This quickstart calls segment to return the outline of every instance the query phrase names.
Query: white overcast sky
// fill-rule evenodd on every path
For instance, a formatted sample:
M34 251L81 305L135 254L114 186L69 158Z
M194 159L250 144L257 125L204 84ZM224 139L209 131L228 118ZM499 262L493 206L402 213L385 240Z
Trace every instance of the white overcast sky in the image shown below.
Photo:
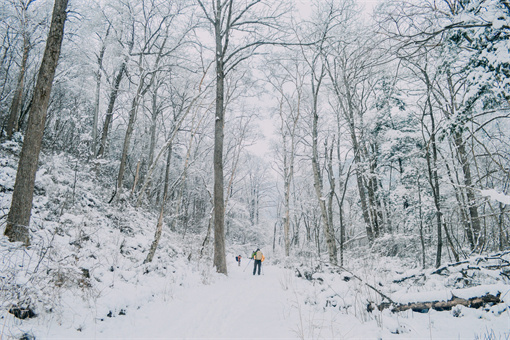
M260 139L253 145L248 148L251 152L260 157L269 161L271 161L270 156L271 143L271 139L278 140L275 129L275 121L268 116L270 115L266 113L256 122L259 126L262 133L264 134L265 138ZM359 4L363 6L366 12L367 16L371 15L373 10L380 0L356 0ZM305 15L310 12L309 8L312 2L313 1L307 0L294 0L302 5L297 5L302 8Z

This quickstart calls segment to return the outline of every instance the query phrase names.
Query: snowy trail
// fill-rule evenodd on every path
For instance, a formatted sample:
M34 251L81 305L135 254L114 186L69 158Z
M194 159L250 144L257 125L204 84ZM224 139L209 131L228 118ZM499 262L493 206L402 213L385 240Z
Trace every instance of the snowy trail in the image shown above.
M232 265L229 269L229 276L221 279L212 284L179 290L172 299L166 302L153 303L135 311L131 310L124 316L119 316L100 323L94 331L93 335L86 331L82 335L97 338L118 338L121 333L123 338L127 335L122 329L131 329L129 336L133 338L233 338L298 338L298 310L292 307L296 299L294 291L283 289L284 271L276 267L263 266L263 275L252 275L252 261L244 273L247 261L240 267ZM106 323L110 323L106 328L101 327Z
M458 310L461 315L450 312L431 311L427 313L406 312L395 314L388 310L378 313L366 314L364 302L355 302L356 286L351 282L335 285L337 297L346 303L354 300L349 312L333 307L324 307L326 285L311 285L308 281L296 278L292 271L274 266L263 265L264 276L252 276L253 265L252 261L245 271L246 263L239 267L231 263L228 277L216 274L205 276L214 282L207 285L199 283L200 275L195 272L193 278L184 276L183 287L173 283L171 277L153 277L138 286L116 283L114 291L106 292L96 303L84 309L79 296L72 297L76 304L67 307L75 312L65 315L65 323L54 320L50 322L37 318L30 322L38 334L37 339L269 339L406 339L441 338L458 339L481 338L483 334L494 331L494 338L507 338L510 322L510 313L505 304L495 305L490 314L481 309L463 308ZM118 306L127 306L125 316L121 314ZM105 317L110 309L115 311L111 317ZM497 288L504 292L506 286ZM160 293L152 296L151 291Z

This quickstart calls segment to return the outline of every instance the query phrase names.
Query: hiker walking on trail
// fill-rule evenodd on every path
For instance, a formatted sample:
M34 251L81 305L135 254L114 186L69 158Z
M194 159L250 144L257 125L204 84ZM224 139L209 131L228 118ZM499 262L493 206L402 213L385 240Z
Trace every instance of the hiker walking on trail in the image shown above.
M264 260L265 258L263 254L260 250L259 247L257 250L252 253L252 257L254 260L254 267L253 274L254 276L257 270L257 265L258 267L258 275L260 275L261 269L261 264Z

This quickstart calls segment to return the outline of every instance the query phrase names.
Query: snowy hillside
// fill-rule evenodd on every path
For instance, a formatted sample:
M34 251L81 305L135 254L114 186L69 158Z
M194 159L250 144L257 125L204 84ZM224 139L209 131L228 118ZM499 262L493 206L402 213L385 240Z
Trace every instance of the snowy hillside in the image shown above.
M157 217L124 203L106 204L109 196L95 179L91 167L62 155L46 156L42 160L37 179L32 228L33 242L29 249L8 242L6 236L0 239L1 339L88 338L263 338L334 339L367 338L373 339L448 338L508 339L510 335L509 252L482 257L423 271L407 260L349 253L346 268L333 267L307 256L282 259L280 254L272 254L270 247L262 248L266 256L261 276L252 276L252 263L246 259L255 244L229 244L227 248L228 276L215 273L212 268L211 247L206 247L200 256L203 239L200 235L171 233L166 227L154 261L148 265L143 263L152 240ZM2 145L0 181L2 211L7 212L15 174L15 156L19 150L15 143ZM498 302L480 303L472 308L460 304L443 310L413 308L399 312L393 310L409 303L448 301L455 297L467 300L488 295L496 298ZM238 253L244 256L240 267L234 259Z

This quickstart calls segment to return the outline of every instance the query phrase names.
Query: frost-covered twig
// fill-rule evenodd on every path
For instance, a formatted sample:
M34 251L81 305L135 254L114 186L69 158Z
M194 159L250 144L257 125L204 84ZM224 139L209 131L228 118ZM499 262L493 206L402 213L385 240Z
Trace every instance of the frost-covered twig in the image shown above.
M363 280L363 279L358 276L350 271L339 265L333 265L344 271L348 273L353 277L359 280L360 282L368 287L373 290L382 297L388 301L392 304L396 304L395 303L392 299L382 292Z

